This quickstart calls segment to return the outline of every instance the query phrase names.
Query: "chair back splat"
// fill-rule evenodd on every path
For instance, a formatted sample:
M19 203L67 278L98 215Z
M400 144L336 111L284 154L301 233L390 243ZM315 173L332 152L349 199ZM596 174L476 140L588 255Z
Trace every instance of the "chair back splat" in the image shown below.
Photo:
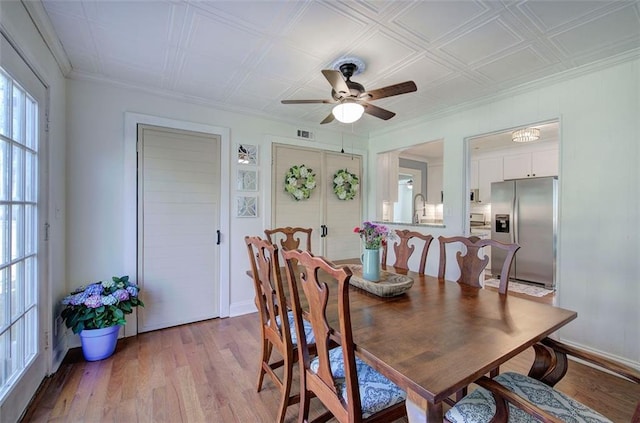
M392 265L396 268L409 270L409 260L419 243L422 243L421 258L418 273L425 274L427 255L433 236L420 233L415 231L405 230L396 230L395 232L400 241L393 243L393 245L395 256L395 263ZM387 252L388 246L385 242L383 246L382 261L383 266L387 264ZM410 240L413 245L408 244Z
M286 271L296 330L299 339L303 330L303 317L306 312L316 338L316 355L311 354L304 339L299 344L299 356L301 380L300 421L308 421L310 398L315 395L339 422L392 421L406 414L404 402L406 395L394 384L355 356L349 304L349 281L352 275L349 267L338 267L321 257L316 257L307 251L290 250L281 252L286 260ZM328 320L327 306L337 303L338 331ZM326 414L319 418L325 422ZM307 308L303 309L303 302Z
M279 227L281 228L265 229L264 232L269 242L276 244L279 240L280 247L284 250L293 250L298 249L311 251L311 246L312 228L292 227Z
M447 237L441 236L438 238L440 246L440 253L438 277L443 280L446 274L447 262L446 245L451 244L458 243L464 246L466 250L465 252L461 251L456 251L456 260L460 270L460 276L457 282L478 287L482 287L480 280L483 271L489 262L488 256L479 257L479 253L482 248L499 248L505 250L507 254L500 273L499 294L506 294L508 288L510 268L515 254L520 247L518 244L506 244L490 239L483 239L473 236L468 238L461 236Z

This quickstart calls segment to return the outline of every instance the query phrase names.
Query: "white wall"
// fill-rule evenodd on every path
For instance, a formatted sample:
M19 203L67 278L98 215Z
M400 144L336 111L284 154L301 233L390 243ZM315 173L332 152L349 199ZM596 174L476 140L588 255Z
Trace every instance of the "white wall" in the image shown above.
M222 158L231 162L231 208L233 212L236 165L233 155L239 142L259 146L259 219L235 218L232 211L230 222L230 233L223 233L222 239L230 243L230 310L232 316L253 309L253 285L244 272L247 268L247 256L244 235L263 235L263 230L270 225L270 202L271 142L288 142L339 151L341 146L341 133L313 127L315 142L295 138L297 126L225 111L92 81L69 80L68 85L68 201L69 217L67 262L70 287L124 273L123 243L129 238L124 232L127 213L135 213L135 204L122 204L126 188L135 187L135 179L124 180L125 151L133 147L124 143L124 113L130 112L226 128L230 129L231 157ZM345 134L345 145L351 146L351 137L354 137L354 147L362 151L368 140Z
M578 311L578 318L559 332L564 340L596 350L640 366L640 219L638 195L640 191L640 60L631 61L581 75L569 80L490 102L475 108L385 133L372 134L370 141L369 171L374 170L376 153L387 150L389 146L404 147L431 139L444 138L444 155L445 229L430 231L435 235L455 233L463 233L466 214L464 139L472 136L560 118L560 179L558 269L558 306ZM368 210L376 210L371 201Z

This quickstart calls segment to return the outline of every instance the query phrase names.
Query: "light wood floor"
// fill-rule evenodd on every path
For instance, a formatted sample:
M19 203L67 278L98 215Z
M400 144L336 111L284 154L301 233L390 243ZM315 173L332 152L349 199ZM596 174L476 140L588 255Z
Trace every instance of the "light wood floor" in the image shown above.
M257 313L226 319L215 319L143 334L119 340L116 355L98 362L84 362L78 349L71 351L57 373L47 380L25 416L23 422L116 422L120 423L135 422L173 423L184 422L271 422L275 419L278 391L270 381L265 382L262 392L257 393L255 389L259 348L259 334ZM640 387L615 377L572 362L569 373L557 387L582 402L598 410L616 422L629 422L636 402L640 396ZM534 354L528 351L500 367L502 371L509 370L527 371ZM297 406L291 406L287 414L287 422L294 422L297 416ZM313 414L318 415L321 407L312 401Z

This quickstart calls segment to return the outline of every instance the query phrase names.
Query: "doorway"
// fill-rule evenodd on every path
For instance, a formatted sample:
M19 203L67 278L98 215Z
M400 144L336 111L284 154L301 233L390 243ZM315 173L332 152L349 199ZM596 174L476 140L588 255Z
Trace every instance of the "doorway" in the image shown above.
M493 239L503 242L516 242L521 246L512 265L512 274L518 279L553 286L556 279L557 219L558 190L545 190L539 202L526 202L527 192L515 192L507 196L501 194L503 189L516 181L523 186L533 183L541 183L545 179L559 179L560 138L559 121L554 120L466 138L467 164L467 212L466 233L474 236ZM490 248L486 253L491 258L487 271L495 276L497 266L491 260L496 259L496 263L500 262L499 255L493 255ZM496 229L496 222L505 222L507 218L510 223L508 230ZM515 136L520 132L530 133L531 137L525 142ZM537 252L549 253L542 258L536 256ZM530 277L534 274L543 273L544 277ZM506 238L502 232L509 233ZM534 227L533 231L526 229Z
M146 307L138 309L138 332L144 332L220 316L219 303L219 272L220 215L221 141L218 135L147 125L138 125L138 283L142 286L141 295Z
M469 198L467 215L483 213L486 224L490 224L491 210L491 183L507 180L533 178L559 175L559 120L533 124L527 127L539 129L539 139L531 142L513 142L512 134L515 128L470 137L466 139L466 149L467 193L474 192L474 199ZM467 218L467 230L471 229L470 220Z

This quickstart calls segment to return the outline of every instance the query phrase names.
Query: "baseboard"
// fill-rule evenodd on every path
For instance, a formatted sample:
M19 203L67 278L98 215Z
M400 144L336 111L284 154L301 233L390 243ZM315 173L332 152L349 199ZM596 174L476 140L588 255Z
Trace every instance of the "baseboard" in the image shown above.
M254 302L250 300L245 301L231 304L229 310L229 317L233 317L248 314L258 312Z
M606 358L612 360L640 371L640 362L635 361L609 353L575 342L570 341L557 336L552 336L552 338L556 339L568 345ZM622 378L620 375L601 368L593 364L572 356L568 355L568 358L585 365Z

